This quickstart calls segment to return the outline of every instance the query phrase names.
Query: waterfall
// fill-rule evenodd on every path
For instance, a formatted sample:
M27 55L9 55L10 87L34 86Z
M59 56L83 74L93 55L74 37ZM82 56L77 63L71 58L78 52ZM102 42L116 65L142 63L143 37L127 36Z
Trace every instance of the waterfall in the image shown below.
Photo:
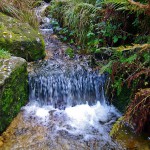
M114 146L114 143L112 143L108 133L112 125L120 115L114 107L107 105L105 98L104 90L105 82L107 78L105 74L100 74L98 70L92 70L88 65L87 61L73 60L54 59L48 60L43 62L39 65L35 67L34 71L29 74L29 89L30 93L29 97L30 103L23 109L26 111L27 117L36 118L38 123L48 127L52 126L53 131L51 131L53 135L58 134L62 136L67 136L87 141L92 140L96 140L102 144L102 147L108 143L112 146Z
M100 76L98 71L89 71L87 70L83 67L79 65L67 66L67 64L66 63L66 67L62 70L60 65L56 63L57 67L57 71L53 66L47 65L49 66L44 66L44 72L42 69L42 73L38 73L37 75L33 75L29 77L29 89L30 93L29 100L32 101L37 101L39 104L44 105L52 105L54 108L65 109L66 107L73 106L81 104L85 104L88 103L89 105L93 105L97 103L98 100L101 104L105 104L104 89L105 78L106 78L104 74Z
M107 78L105 74L100 74L98 70L92 70L89 66L87 57L75 55L75 59L69 59L63 54L58 52L65 49L67 46L59 41L58 38L54 38L52 26L50 24L50 18L40 18L45 20L43 20L44 24L41 25L41 32L45 39L47 53L53 53L53 57L40 62L36 63L32 66L32 70L29 74L29 104L23 108L24 112L24 116L30 123L32 119L37 124L46 127L49 141L50 141L57 146L53 149L59 149L58 146L57 140L52 141L57 137L61 139L61 144L63 144L64 138L69 145L69 147L65 149L86 149L90 146L96 148L89 148L97 150L102 149L110 149L118 147L118 145L112 141L110 135L109 137L109 132L113 124L120 115L113 105L107 105L104 92L105 82ZM95 143L95 147L92 143L87 146L86 142ZM42 6L40 10L43 10ZM46 8L44 5L44 9Z

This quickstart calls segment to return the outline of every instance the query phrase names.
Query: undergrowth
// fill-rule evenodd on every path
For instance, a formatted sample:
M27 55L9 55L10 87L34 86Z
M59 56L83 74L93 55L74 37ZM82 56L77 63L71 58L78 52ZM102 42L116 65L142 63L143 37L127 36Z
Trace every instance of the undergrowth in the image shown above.
M116 99L117 103L120 101L119 106L122 112L124 107L125 108L127 109L124 109L125 115L124 120L130 124L134 127L137 133L139 133L147 129L149 124L150 108L150 87L149 83L150 77L150 70L149 66L150 62L150 46L149 44L145 44L136 48L136 49L129 47L129 50L126 50L122 51L119 49L113 53L110 59L111 61L101 69L104 71L108 71L111 75L111 81L109 86L111 87L108 92L112 94L109 96L113 98L111 99ZM121 101L122 99L123 97L123 101ZM123 105L123 107L120 106Z
M16 18L23 22L29 23L31 26L37 29L38 27L38 20L36 16L33 8L35 3L36 3L36 0L0 0L0 11L8 15Z
M49 8L49 13L54 19L53 24L55 31L59 34L63 41L73 44L80 48L83 53L89 53L93 55L95 53L103 53L102 47L117 47L111 51L111 55L107 56L107 63L102 67L101 72L107 72L111 75L110 77L111 79L109 93L111 93L111 97L117 99L116 101L119 101L119 106L121 111L125 112L125 120L135 127L136 132L142 132L148 126L149 110L150 106L149 99L149 89L150 71L149 67L150 61L150 47L148 43L150 43L150 14L149 16L150 1L145 0L140 0L140 2L127 0L96 0L98 1L90 0L76 0L52 0L51 5ZM142 45L135 45L134 47L132 43L137 44L144 44ZM67 52L72 55L71 51ZM128 105L127 109L124 108ZM144 114L144 117L141 115Z
M71 44L80 45L81 49L87 53L92 53L99 50L100 48L105 46L109 47L116 46L133 43L141 44L149 42L150 32L150 16L145 14L144 9L140 9L136 6L132 5L126 0L121 1L119 0L114 0L90 1L81 0L77 1L71 0L72 1L64 0L58 0L60 1L53 0L49 9L50 13L56 20L59 26L54 26L58 29L58 34L62 36L62 40Z

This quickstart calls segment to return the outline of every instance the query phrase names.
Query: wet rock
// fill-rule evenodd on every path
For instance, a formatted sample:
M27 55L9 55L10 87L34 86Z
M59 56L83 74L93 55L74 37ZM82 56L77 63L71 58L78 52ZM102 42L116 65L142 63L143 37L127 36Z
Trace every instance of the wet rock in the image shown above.
M52 0L44 0L44 2L48 3Z
M26 102L28 98L28 93L27 74L27 65L26 61L22 58L16 57L12 57L8 59L0 59L1 64L0 69L0 133L9 125L12 120L17 114L20 110L21 106L25 105Z
M39 33L26 23L23 23L18 20L0 13L0 46L8 51L14 55L17 56L24 58L29 61L36 60L40 59L45 57L45 46L44 41L42 37Z

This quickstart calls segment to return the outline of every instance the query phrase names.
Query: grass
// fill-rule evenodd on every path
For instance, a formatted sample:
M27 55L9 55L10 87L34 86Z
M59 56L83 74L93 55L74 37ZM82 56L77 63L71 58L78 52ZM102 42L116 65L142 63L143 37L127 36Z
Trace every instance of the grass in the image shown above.
M39 22L38 24L38 20L34 12L34 8L33 8L36 1L37 0L0 0L0 12L2 12L8 15L18 19L19 20L23 22L29 23L32 27L37 28L38 28Z
M0 59L6 59L11 57L9 56L11 56L9 52L5 51L4 49L0 49Z

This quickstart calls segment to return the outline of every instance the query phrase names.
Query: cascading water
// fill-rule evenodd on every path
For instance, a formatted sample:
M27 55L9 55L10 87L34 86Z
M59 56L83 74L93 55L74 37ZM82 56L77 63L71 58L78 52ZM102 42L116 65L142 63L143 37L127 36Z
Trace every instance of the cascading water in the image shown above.
M63 109L67 107L88 103L90 105L94 105L98 100L102 104L106 103L105 102L104 92L103 90L105 79L105 75L98 75L98 72L90 72L88 71L80 65L79 64L71 66L71 64L69 67L67 63L64 63L64 65L60 65L59 63L55 62L55 65L50 65L49 63L51 62L48 62L47 66L45 66L41 73L38 73L38 75L31 75L29 78L29 86L30 96L29 98L31 102L33 100L38 101L39 104L44 105L51 105L56 108Z
M82 61L79 59L70 60L54 54L53 59L49 59L41 63L30 73L29 78L29 88L30 94L29 98L30 102L24 109L26 112L26 117L28 118L32 117L36 118L38 124L42 124L49 128L54 137L57 136L61 136L68 139L78 140L82 143L92 141L96 141L98 146L92 149L107 149L116 147L116 143L112 142L112 141L109 135L109 132L112 125L120 115L114 107L107 105L104 94L104 88L106 77L104 74L100 75L98 71L94 71L89 68L87 59L82 59ZM44 34L47 47L46 49L53 49L55 42L58 44L58 40L57 42L52 40L51 35L53 33L51 27L48 30L43 24L41 31ZM47 28L47 22L48 19L44 19ZM118 144L117 147L118 150Z
M46 49L54 56L32 66L29 75L29 90L30 94L29 98L29 102L26 106L22 108L23 116L20 117L16 128L14 129L15 141L20 141L15 143L13 139L11 144L7 144L10 149L25 149L64 150L97 150L120 149L117 143L113 142L109 135L110 130L112 125L120 115L114 107L110 105L107 105L104 94L104 86L106 78L106 75L100 75L98 71L94 71L89 68L87 58L78 59L78 55L74 60L70 60L63 56L61 51L57 53L60 49L64 49L66 46L57 39L53 39L51 24L47 30L43 24L41 27L41 32L45 38ZM45 18L44 20L46 27L49 23L49 18ZM42 7L39 12L37 10L37 15L44 8Z
M66 62L62 60L60 61L52 60L48 60L38 67L30 74L29 79L30 102L24 109L26 112L26 118L36 118L37 123L42 124L47 127L53 129L49 132L52 132L53 136L61 136L64 138L71 138L75 140L84 141L96 141L100 144L96 149L100 148L104 148L106 145L110 148L115 147L115 142L114 144L108 134L112 125L119 115L120 115L113 106L110 106L106 104L104 93L104 86L106 78L106 75L100 75L98 71L93 71L89 69L86 65L78 61L72 61L70 60Z

